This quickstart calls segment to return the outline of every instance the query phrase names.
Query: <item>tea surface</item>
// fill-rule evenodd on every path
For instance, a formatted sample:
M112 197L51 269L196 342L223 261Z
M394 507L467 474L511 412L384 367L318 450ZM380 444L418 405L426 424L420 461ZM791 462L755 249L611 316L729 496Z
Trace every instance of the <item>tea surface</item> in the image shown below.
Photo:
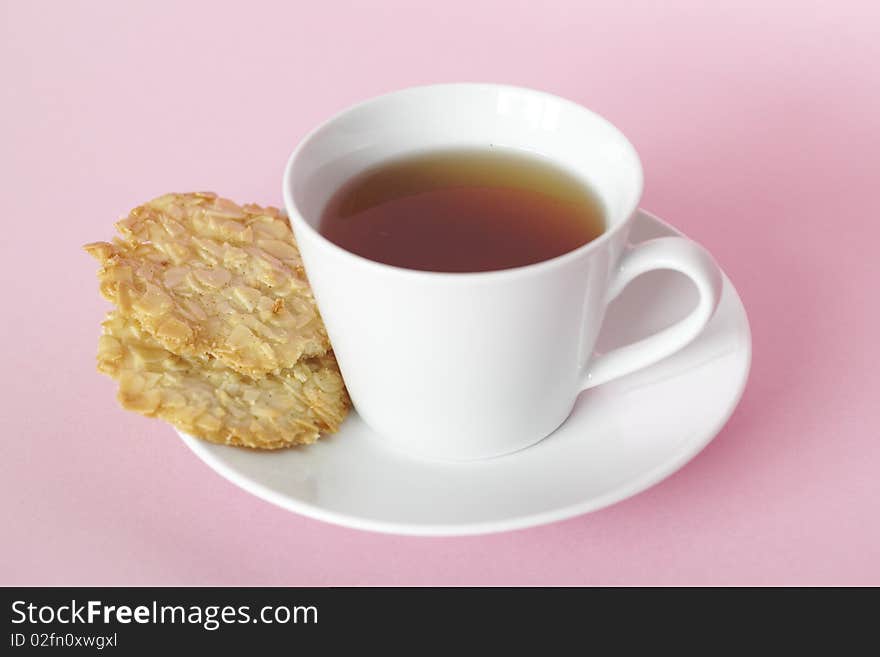
M318 230L330 240L349 251L375 261L404 268L442 272L477 272L504 269L537 263L566 253L600 236L605 230L603 206L585 183L573 175L539 157L517 151L493 148L484 150L435 151L386 162L349 180L330 199L321 217Z

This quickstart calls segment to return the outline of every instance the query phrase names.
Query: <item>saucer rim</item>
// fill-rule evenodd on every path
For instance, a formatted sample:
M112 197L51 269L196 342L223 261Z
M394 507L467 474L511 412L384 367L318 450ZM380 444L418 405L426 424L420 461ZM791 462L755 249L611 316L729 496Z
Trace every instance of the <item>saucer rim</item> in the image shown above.
M384 534L431 537L483 535L524 529L553 523L594 512L630 498L656 485L676 472L702 452L718 435L740 403L750 375L752 360L752 336L748 315L739 293L723 269L722 276L728 283L744 319L744 351L745 365L739 385L728 406L713 427L703 438L692 443L670 460L635 478L630 482L604 494L576 503L549 510L506 519L466 523L422 524L375 520L333 511L283 495L260 483L240 475L210 450L211 444L176 430L186 445L215 472L228 481L257 497L281 508L310 518L345 527ZM636 220L645 218L658 223L676 235L684 235L678 229L646 210L638 207Z

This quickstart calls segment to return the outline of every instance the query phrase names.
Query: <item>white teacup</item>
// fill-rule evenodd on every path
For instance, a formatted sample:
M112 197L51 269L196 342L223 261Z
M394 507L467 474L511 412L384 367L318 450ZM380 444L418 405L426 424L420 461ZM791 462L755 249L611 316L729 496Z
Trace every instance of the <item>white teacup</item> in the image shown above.
M717 266L703 248L683 238L662 238L628 248L627 236L642 193L643 175L638 155L628 140L607 120L572 102L534 90L489 84L446 84L406 89L363 102L340 113L310 133L291 155L283 178L284 199L315 295L350 395L360 416L381 436L406 451L427 457L464 460L497 456L527 447L546 437L566 419L581 391L651 364L683 348L703 330L718 304L722 280ZM366 168L398 156L435 149L487 147L492 145L538 153L585 180L605 205L606 232L597 239L566 254L529 266L482 273L437 273L404 269L365 259L329 242L316 228L324 206L341 184ZM654 269L675 269L691 278L699 291L698 305L687 317L661 332L603 355L592 354L607 305L635 276Z

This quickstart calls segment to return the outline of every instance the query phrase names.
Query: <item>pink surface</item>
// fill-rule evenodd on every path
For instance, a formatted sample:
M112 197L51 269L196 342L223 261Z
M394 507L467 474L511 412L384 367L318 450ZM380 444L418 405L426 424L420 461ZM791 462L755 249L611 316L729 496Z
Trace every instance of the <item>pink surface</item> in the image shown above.
M0 193L2 197L2 400L0 584L180 584L295 585L390 584L880 584L880 308L878 304L880 226L873 191L880 172L880 12L873 2L586 3L442 2L415 9L413 2L203 3L3 2L0 18ZM112 382L93 371L98 324L107 305L96 295L95 264L79 245L111 236L112 222L138 203L165 191L211 189L242 201L280 204L280 173L289 151L313 125L351 102L407 85L460 80L497 81L535 87L572 98L604 114L628 134L643 156L648 184L643 206L669 220L712 250L743 296L754 331L754 364L743 402L719 437L694 461L661 485L607 510L541 528L479 538L425 539L377 535L331 526L274 508L227 483L201 463L164 424L119 410Z

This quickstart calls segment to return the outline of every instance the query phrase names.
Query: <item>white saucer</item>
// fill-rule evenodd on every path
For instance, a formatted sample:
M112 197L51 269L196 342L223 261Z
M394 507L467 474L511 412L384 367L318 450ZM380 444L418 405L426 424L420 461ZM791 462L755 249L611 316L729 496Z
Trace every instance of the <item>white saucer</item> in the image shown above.
M218 446L181 434L187 445L214 470L248 492L286 509L332 523L373 531L417 535L458 535L497 532L548 523L599 509L641 492L682 467L711 441L731 415L743 392L751 362L751 338L745 310L731 282L725 277L720 307L703 335L682 351L649 368L583 393L568 420L552 435L532 448L491 460L461 463L423 461L390 449L352 412L340 431L307 448L268 453ZM671 324L695 304L696 293L684 277L667 272L655 272L637 279L610 307L599 342L601 352ZM634 242L678 232L646 212L639 212L631 238Z

